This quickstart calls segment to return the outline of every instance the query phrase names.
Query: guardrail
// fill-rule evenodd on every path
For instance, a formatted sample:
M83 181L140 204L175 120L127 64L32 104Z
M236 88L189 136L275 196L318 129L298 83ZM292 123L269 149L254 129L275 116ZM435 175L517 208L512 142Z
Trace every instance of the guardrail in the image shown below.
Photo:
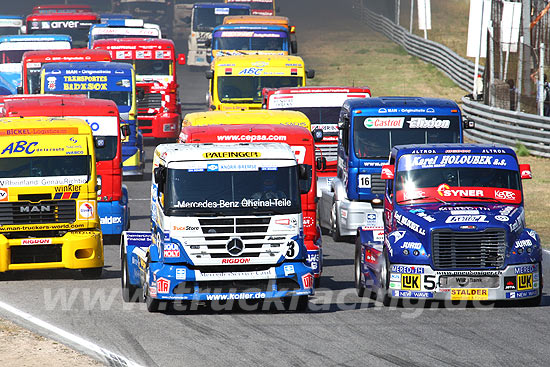
M497 143L514 147L519 143L523 144L533 155L550 158L550 118L492 107L476 102L464 96L462 107L466 118L474 121L476 125L475 129L465 131L465 136L475 142L488 144ZM363 6L362 1L355 1L354 9L359 11L361 18L370 27L402 46L408 53L434 65L443 72L461 88L468 92L472 90L474 77L474 64L470 61L463 58L445 46L430 40L426 40L409 32L382 15L376 13ZM480 66L479 73L483 73L484 69Z

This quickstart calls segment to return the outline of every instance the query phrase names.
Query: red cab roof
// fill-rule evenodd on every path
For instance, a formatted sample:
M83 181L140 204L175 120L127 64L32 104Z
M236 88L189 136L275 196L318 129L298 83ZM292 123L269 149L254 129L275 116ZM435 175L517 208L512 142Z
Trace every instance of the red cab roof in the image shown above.
M90 5L77 4L73 5L63 4L53 4L49 5L44 5L34 6L32 13L44 13L65 12L92 12L92 9Z
M76 12L78 13L70 12L57 12L53 13L34 13L27 16L26 21L27 23L35 21L68 21L72 20L87 21L99 21L99 16L97 13L89 12Z
M79 49L67 49L65 50L52 50L28 51L23 54L23 63L30 62L67 62L90 61L111 61L111 57L109 52L105 50Z
M141 48L174 49L175 47L173 41L169 39L147 38L123 38L119 39L102 39L94 41L93 48L95 49L99 48L104 49L132 49Z

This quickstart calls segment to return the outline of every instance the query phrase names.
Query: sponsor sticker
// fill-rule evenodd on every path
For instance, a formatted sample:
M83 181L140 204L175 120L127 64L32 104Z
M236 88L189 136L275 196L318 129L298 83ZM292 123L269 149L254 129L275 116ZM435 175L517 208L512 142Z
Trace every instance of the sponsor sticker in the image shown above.
M420 289L420 284L421 280L419 274L402 274L401 277L401 284L402 284L401 288L405 290L414 290L419 291Z
M517 277L517 290L521 291L524 290L529 290L533 288L533 276L532 272L527 274L518 274Z
M79 202L79 206L78 213L79 219L84 220L86 220L94 217L94 207L93 203L85 201L86 202Z
M176 268L175 276L176 280L185 280L186 278L186 269L184 268Z
M8 201L9 197L8 190L8 188L0 188L0 201Z
M395 290L393 291L393 295L394 297L415 298L433 298L433 294L432 292L420 291L414 291L406 290L408 291L399 290Z
M401 274L396 274L392 273L391 275L390 273L390 281L396 282L400 282L401 280Z
M164 294L169 293L170 289L170 280L165 278L158 278L156 284L157 282L157 293L162 293Z
M473 288L469 289L451 289L451 300L488 300L488 289L476 289Z
M285 265L284 268L284 272L285 276L288 276L292 274L295 274L295 270L293 265Z
M164 246L163 254L165 258L176 258L180 256L180 250L178 245L173 243L165 243Z
M302 281L304 288L309 289L311 289L313 285L313 275L308 273L302 276Z
M537 272L537 266L535 265L525 265L523 266L519 266L515 267L515 275L520 274L533 273Z
M21 245L47 245L52 244L52 239L46 238L31 238L27 239L22 239L21 241Z
M403 128L405 117L367 117L364 122L364 126L368 129L379 129L398 128Z
M516 276L510 276L508 277L504 277L504 290L515 290L517 289L516 282Z
M530 297L534 297L538 295L538 290L535 289L535 290L519 292L510 292L506 293L506 298L511 299L516 299Z
M261 156L261 152L205 152L204 154L203 152L203 157L207 159L232 159L253 158L260 158Z
M389 270L393 273L410 274L424 274L424 268L422 267L409 266L401 265L391 265L391 269Z

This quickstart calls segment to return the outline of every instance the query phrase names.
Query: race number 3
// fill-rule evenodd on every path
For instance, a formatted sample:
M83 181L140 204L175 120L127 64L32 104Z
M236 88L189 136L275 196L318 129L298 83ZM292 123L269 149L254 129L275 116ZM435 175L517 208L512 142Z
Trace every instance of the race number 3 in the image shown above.
M358 176L358 182L359 180L358 187L361 188L371 188L371 175L369 174L361 174L359 175Z

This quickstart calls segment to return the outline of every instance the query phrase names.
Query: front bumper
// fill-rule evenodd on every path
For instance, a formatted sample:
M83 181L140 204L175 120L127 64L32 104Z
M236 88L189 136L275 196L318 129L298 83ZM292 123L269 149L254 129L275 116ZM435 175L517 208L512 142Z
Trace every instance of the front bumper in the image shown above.
M138 114L139 128L144 137L151 137L163 139L176 139L178 136L180 131L181 119L179 114L166 112L164 113L160 112L156 114Z
M0 272L16 270L43 269L54 269L59 268L78 269L102 267L104 265L103 244L101 230L91 229L90 230L74 231L68 232L62 237L33 238L19 239L9 239L0 234Z
M343 200L338 202L336 215L341 235L344 236L355 236L357 232L357 227L365 227L368 229L379 229L383 228L383 220L382 222L383 209L374 209L369 202Z
M313 294L313 276L311 268L302 263L286 263L261 271L213 273L204 273L199 270L194 270L184 265L171 265L160 263L151 263L149 271L149 295L153 298L161 300L182 300L205 301L251 299L263 299L278 298Z
M208 53L208 49L200 49L196 50L191 50L188 52L187 61L187 65L194 66L209 66L210 64Z
M490 301L520 299L536 298L542 290L542 280L539 274L539 264L532 264L510 265L503 270L485 271L435 271L429 266L417 266L393 264L390 267L390 295L394 298L408 299L417 298L440 300L467 301Z

